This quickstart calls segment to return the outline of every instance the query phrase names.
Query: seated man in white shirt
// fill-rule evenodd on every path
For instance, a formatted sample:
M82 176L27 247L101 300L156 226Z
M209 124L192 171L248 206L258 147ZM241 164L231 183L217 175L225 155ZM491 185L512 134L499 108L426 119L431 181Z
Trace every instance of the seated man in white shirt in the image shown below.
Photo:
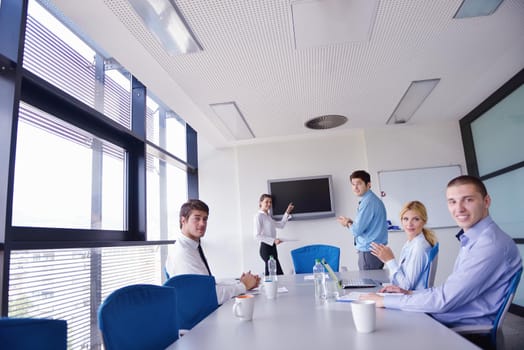
M170 247L165 266L167 272L171 277L184 274L193 274L212 275L200 245L201 238L205 235L209 212L208 206L203 202L199 200L192 199L182 205L180 212L180 224L181 232L178 236L173 246ZM257 287L260 281L260 277L247 272L242 274L239 281L234 284L223 284L217 283L216 288L218 303L221 304L225 302L229 299Z

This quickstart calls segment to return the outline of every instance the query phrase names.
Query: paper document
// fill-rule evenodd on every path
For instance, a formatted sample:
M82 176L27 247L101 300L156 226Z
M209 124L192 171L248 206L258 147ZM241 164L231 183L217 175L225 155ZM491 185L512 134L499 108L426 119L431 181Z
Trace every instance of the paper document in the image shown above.
M278 288L278 293L287 293L288 291L288 289L284 286Z
M342 302L350 302L355 300L359 300L360 296L363 295L368 294L370 293L362 292L350 292L337 298L337 301ZM404 294L400 293L376 293L376 294L381 296L388 295L396 295L400 296Z
M304 278L304 280L314 280L314 275L305 275ZM330 278L328 274L325 274L325 278L328 279Z

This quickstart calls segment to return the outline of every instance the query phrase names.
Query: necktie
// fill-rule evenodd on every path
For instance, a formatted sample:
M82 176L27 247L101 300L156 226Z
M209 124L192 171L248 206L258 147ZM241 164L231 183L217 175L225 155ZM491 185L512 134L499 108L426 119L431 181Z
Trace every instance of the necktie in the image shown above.
M209 266L207 262L207 260L205 256L202 248L200 244L198 246L198 251L202 260L203 261L210 276L211 276L211 274Z

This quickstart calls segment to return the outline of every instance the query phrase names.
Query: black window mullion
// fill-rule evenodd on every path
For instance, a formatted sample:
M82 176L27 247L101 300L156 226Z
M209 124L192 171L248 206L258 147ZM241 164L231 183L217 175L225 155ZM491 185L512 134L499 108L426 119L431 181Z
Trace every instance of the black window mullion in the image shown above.
M128 208L127 215L128 229L133 239L138 240L146 240L146 147L145 143L146 137L146 87L133 76L132 81L131 114L131 120L132 132L140 138L143 142L136 142L134 146L129 149L127 167L128 180L127 187Z
M17 62L21 63L21 59L24 45L26 17L28 2L27 0L2 0L0 12L0 54L4 56L13 62Z
M187 154L187 162L190 166L187 171L188 189L188 194L189 198L199 198L198 175L198 157L197 136L197 132L190 126L186 123L186 132Z
M0 241L3 251L1 265L3 269L0 273L2 277L0 288L2 297L0 303L0 316L7 316L8 308L9 272L11 248L9 242L11 234L9 230L12 214L12 209L14 166L14 151L16 147L17 120L21 85L21 65L25 34L27 6L27 1L13 0L2 0L2 6L0 10L0 184L2 197L0 197Z

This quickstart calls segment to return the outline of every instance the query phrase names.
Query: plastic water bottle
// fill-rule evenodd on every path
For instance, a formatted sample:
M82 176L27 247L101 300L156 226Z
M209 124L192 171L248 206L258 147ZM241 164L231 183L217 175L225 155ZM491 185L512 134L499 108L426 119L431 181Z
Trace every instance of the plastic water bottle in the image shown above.
M325 270L323 265L321 264L320 259L315 259L315 264L313 268L313 272L315 288L315 299L320 301L324 301L326 298L325 275Z
M274 256L270 256L268 262L267 261L268 266L269 276L269 280L273 281L277 281L277 265L276 260L272 257Z

